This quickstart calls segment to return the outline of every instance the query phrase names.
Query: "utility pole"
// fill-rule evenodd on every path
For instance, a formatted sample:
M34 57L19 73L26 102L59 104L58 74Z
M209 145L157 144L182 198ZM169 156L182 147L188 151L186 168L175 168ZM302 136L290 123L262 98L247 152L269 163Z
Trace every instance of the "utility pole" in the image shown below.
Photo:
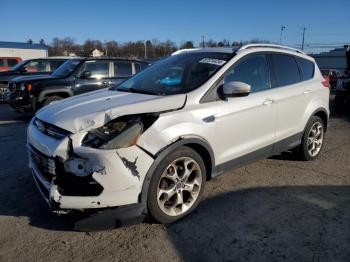
M105 47L105 55L107 58L108 55L107 44L106 40L104 41Z
M303 29L302 42L301 48L303 52L304 50L305 38L305 34L306 28L304 25Z
M144 50L145 48L144 53L144 57L146 60L147 56L147 40L145 40L144 43Z
M205 45L205 37L206 36L202 35L202 46L204 49Z
M286 27L282 25L281 27L280 36L280 41L279 42L281 46L282 43L282 36L283 32Z

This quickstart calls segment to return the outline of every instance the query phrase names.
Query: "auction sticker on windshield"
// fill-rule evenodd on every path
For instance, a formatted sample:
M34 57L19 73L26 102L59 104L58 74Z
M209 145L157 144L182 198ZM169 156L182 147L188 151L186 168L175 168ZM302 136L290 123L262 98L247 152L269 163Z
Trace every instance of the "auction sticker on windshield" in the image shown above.
M204 58L200 60L199 63L204 63L216 65L221 66L227 62L224 60L215 59L209 58Z

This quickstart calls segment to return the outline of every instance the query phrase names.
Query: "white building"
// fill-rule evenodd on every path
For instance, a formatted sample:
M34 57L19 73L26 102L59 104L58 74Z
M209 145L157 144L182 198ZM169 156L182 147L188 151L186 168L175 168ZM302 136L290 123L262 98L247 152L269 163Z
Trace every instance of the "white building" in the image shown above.
M40 44L35 44L16 42L6 42L0 41L0 57L18 57L22 58L22 60L38 58L43 58L48 57L48 48L46 45Z
M103 56L104 53L101 51L97 49L96 49L92 50L91 54L92 52L92 57L99 57Z

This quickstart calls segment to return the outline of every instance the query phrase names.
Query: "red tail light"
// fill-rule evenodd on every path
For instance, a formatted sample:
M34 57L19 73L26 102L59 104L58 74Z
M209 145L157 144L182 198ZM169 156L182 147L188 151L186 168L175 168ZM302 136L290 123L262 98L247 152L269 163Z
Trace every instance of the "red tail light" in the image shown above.
M328 78L328 76L324 78L324 81L322 81L323 86L329 88L330 88L329 76Z

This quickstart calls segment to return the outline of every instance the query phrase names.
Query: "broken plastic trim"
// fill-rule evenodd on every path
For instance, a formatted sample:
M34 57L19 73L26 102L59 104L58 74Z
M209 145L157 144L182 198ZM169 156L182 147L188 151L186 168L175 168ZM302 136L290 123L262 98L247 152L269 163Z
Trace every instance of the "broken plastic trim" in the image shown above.
M142 133L158 119L159 114L142 114L140 115L129 115L117 118L107 123L101 127L93 130L89 131L82 141L82 145L89 147L103 149L113 149L124 148L129 147L136 144L139 137Z

